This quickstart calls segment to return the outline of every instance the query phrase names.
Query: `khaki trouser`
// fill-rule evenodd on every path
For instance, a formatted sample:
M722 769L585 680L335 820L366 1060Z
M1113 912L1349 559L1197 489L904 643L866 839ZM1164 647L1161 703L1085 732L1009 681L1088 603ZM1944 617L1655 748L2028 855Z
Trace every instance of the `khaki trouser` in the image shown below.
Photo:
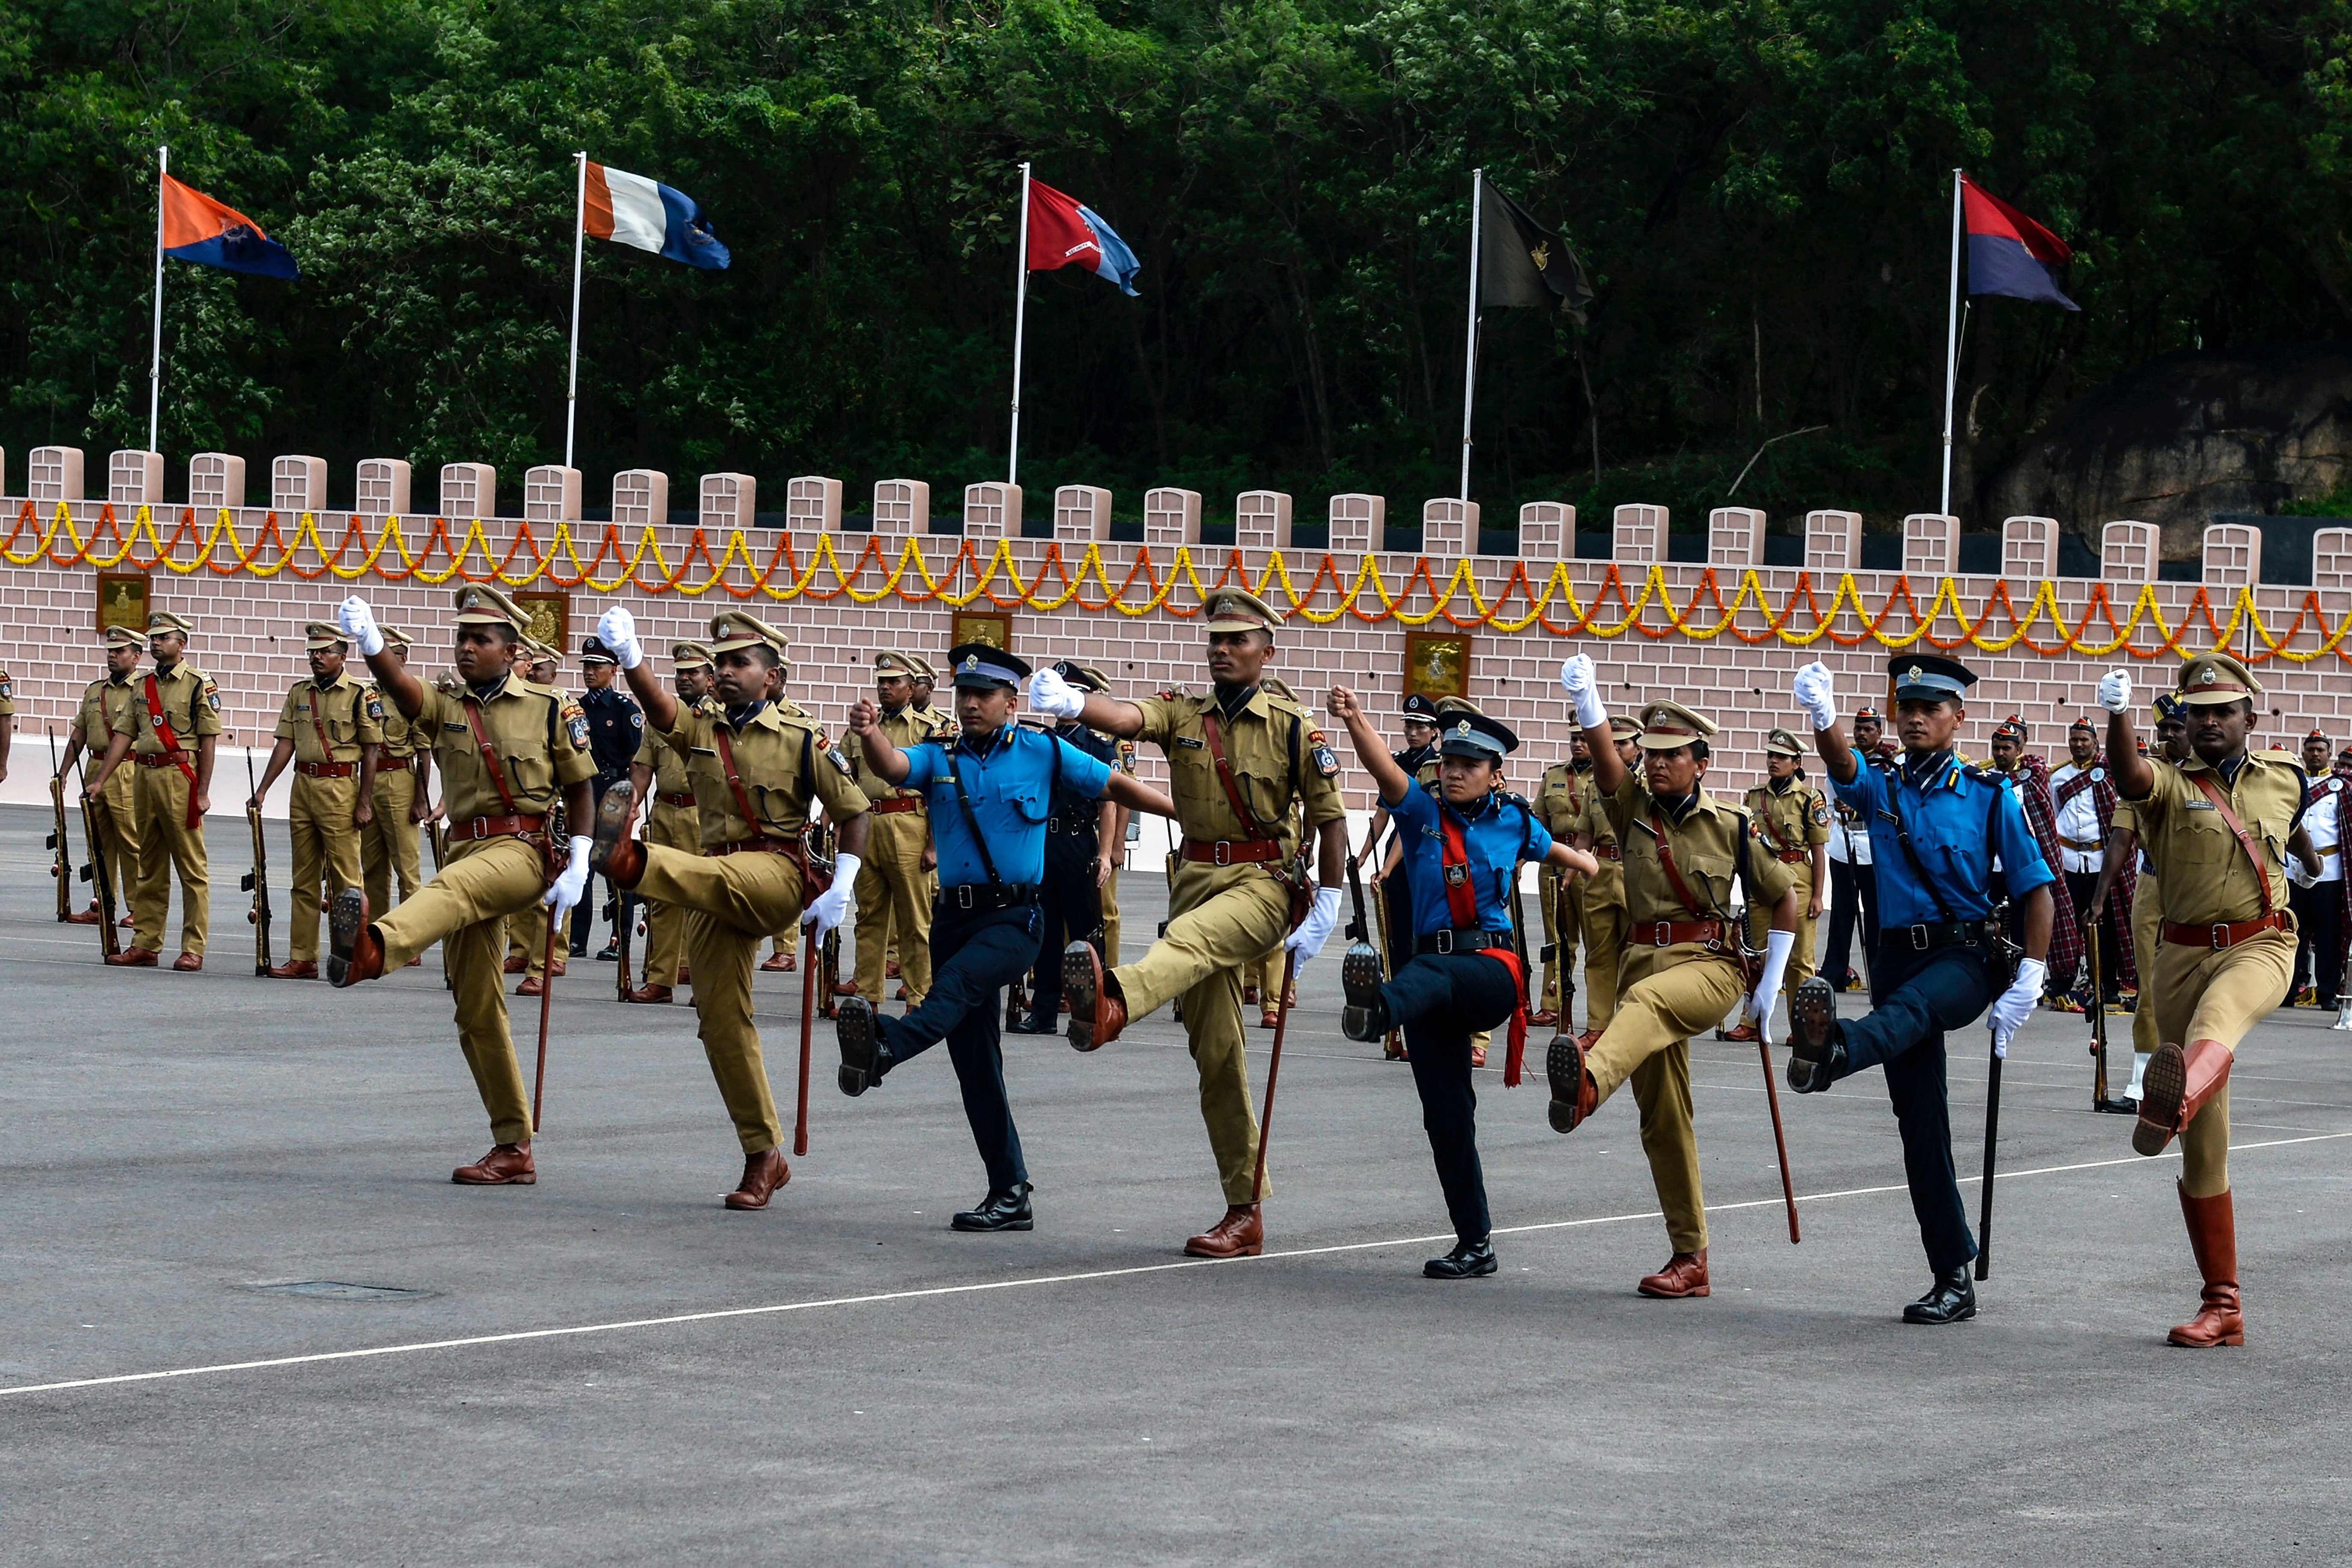
M1577 893L1580 903L1578 916L1586 944L1584 976L1587 1030L1596 1033L1605 1031L1613 1019L1629 925L1624 897L1622 867L1619 862L1603 860L1597 876L1579 883Z
M1808 914L1813 891L1810 857L1801 863L1787 863L1798 903L1799 920L1783 979L1784 995L1817 972L1816 947L1817 920ZM1748 911L1749 946L1760 952L1766 947L1773 913L1769 908L1751 904Z
M2161 1040L2186 1047L2209 1039L2233 1051L2247 1031L2281 1004L2294 971L2296 939L2294 932L2273 929L2221 950L2163 943L2157 947L2153 976L2156 1024ZM2209 1197L2228 1190L2229 1095L2226 1082L2193 1119L2180 1137L2184 1190L2191 1197Z
M2138 876L2130 916L2136 963L2140 981L2132 1026L2133 1049L2137 1054L2153 1053L2160 1043L2151 977L2160 938L2160 898L2155 875L2144 871Z
M413 897L373 921L384 949L383 968L388 975L439 941L454 999L460 1042L498 1144L520 1144L532 1134L528 1091L512 1043L501 966L502 927L520 925L545 890L543 852L538 843L513 838L452 841L450 863Z
M1245 984L1256 988L1261 1009L1270 1011L1279 1009L1284 967L1284 949L1278 941L1276 946L1250 967Z
M1736 965L1685 947L1630 952L1623 966L1625 987L1610 1026L1584 1060L1602 1103L1630 1077L1640 1113L1640 1133L1675 1252L1695 1252L1706 1247L1708 1236L1693 1124L1688 1046L1690 1036L1716 1025L1743 992L1743 981Z
M106 846L106 860L117 915L131 914L140 873L141 832L137 818L135 768L128 764L117 768L108 779L91 810Z
M297 773L293 778L289 801L289 835L293 848L288 917L289 958L315 963L319 956L319 929L322 903L347 888L362 884L361 831L352 819L358 797L357 777L317 778Z
M541 904L520 912L506 920L504 927L504 956L509 958L520 956L527 960L526 973L531 977L541 978L544 974L550 929L551 907ZM568 959L568 949L562 932L555 934L560 955ZM583 889L583 897L593 891Z
M1217 866L1184 862L1176 873L1168 932L1136 964L1120 966L1114 971L1132 1022L1181 997L1183 1023L1198 1073L1200 1106L1228 1205L1254 1202L1253 1180L1259 1133L1248 1080L1241 997L1243 969L1278 945L1289 927L1290 889L1269 873L1255 865Z
M134 769L134 821L139 842L139 875L131 899L135 925L131 946L152 952L160 951L169 915L173 880L175 871L183 894L182 952L202 956L206 948L209 923L208 858L201 817L194 828L185 825L193 785L176 767L139 767L127 758L121 766Z
M1120 868L1115 852L1109 875L1098 890L1099 905L1102 917L1104 962L1114 968L1119 961L1119 915L1117 895L1117 887Z
M674 988L677 984L688 911L681 904L646 899L646 932L643 984ZM688 854L699 854L698 814L695 808L667 805L657 801L650 810L644 841ZM785 950L785 937L778 936L778 951Z
M910 1005L919 1004L929 989L931 975L929 938L932 884L920 864L929 840L929 818L925 811L870 814L866 850L855 887L857 903L855 969L859 993L878 1007L886 998L886 958L896 937L902 976Z
M373 793L373 821L361 831L360 841L362 880L372 913L392 908L392 886L396 876L401 899L414 898L422 882L420 824L410 819L416 797L417 777L412 768L377 775Z
M684 946L693 975L693 1000L705 1052L745 1155L780 1147L782 1133L752 1015L752 982L761 943L772 932L798 925L803 894L801 867L782 854L756 851L715 857L651 843L645 850L646 864L635 892L687 912Z

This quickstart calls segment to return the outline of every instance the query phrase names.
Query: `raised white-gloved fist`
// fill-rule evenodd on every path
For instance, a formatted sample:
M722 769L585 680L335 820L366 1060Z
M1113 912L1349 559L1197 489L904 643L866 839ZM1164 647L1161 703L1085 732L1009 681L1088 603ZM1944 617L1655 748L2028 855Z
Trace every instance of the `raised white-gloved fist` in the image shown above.
M1579 653L1563 662L1560 671L1560 684L1572 698L1578 723L1580 728L1592 728L1606 721L1607 713L1597 689L1597 678L1593 663L1589 655Z
M1816 660L1798 670L1792 683L1792 695L1797 705L1808 713L1816 732L1827 730L1837 723L1833 674L1824 663Z
M365 657L381 653L385 644L367 601L356 596L348 596L337 608L338 625Z
M2046 980L2046 964L2042 959L2021 958L2013 983L1993 1003L1990 1015L1995 1056L2005 1060L2011 1039L2038 1004Z
M1301 963L1310 960L1318 953L1336 925L1339 911L1339 894L1337 888L1318 888L1315 893L1310 909L1297 929L1289 934L1284 944Z
M552 907L555 918L559 921L578 904L584 891L589 873L589 857L593 844L593 839L576 836L570 839L570 858L568 865L542 896L542 902Z
M841 925L855 910L855 883L863 862L858 855L843 851L836 853L832 883L809 906L802 920L803 926L814 926L814 936L819 940Z
M2117 668L2111 670L2102 676L2097 685L2097 699L2102 707L2112 714L2122 714L2130 707L2132 697L2132 681L2127 670Z
M625 606L614 605L603 612L597 622L596 636L624 671L635 670L643 662L644 652L637 636L633 614Z
M1029 705L1033 712L1057 719L1075 719L1083 712L1086 693L1067 682L1052 667L1037 668L1031 676L1028 691Z
M1768 933L1766 955L1761 976L1747 1001L1746 1017L1756 1023L1760 1036L1768 1036L1771 1016L1780 998L1786 967L1795 939L1795 932L1773 930Z

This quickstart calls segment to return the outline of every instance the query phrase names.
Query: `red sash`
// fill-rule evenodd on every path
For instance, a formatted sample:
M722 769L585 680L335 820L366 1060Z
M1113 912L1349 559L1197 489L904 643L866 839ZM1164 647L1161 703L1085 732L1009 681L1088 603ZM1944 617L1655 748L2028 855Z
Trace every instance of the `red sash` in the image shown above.
M1459 930L1479 929L1475 888L1470 873L1465 837L1459 819L1441 807L1439 813L1442 840L1443 880L1451 922ZM1517 1087L1520 1082L1528 1019L1526 970L1520 956L1515 949L1489 948L1477 955L1499 962L1512 974L1517 998L1508 1023L1505 1087Z
M173 763L187 780L190 790L184 827L193 831L198 826L201 815L198 803L199 779L196 769L188 762L186 752L167 717L160 695L157 676L152 673L145 677L144 696L152 727L163 751L172 757Z

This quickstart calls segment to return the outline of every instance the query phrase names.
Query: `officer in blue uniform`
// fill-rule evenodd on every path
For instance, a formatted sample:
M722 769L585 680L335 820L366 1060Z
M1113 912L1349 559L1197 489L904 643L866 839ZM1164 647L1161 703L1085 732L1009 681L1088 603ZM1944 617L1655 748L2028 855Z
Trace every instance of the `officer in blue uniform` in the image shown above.
M1800 1093L1822 1092L1840 1078L1882 1064L1904 1146L1906 1178L1933 1280L1929 1292L1903 1310L1906 1322L1941 1324L1973 1317L1978 1308L1968 1266L1978 1251L1958 1192L1951 1148L1944 1036L1990 1009L1995 1052L2001 1054L2041 996L2053 924L2052 869L2040 851L2021 803L2001 774L1959 762L1952 745L1975 674L1949 658L1906 653L1891 660L1901 758L1890 772L1876 768L1847 743L1837 713L1832 673L1818 661L1797 673L1796 703L1811 716L1817 747L1842 801L1863 814L1873 833L1879 925L1868 968L1874 1009L1859 1019L1838 1021L1832 985L1817 975L1790 994L1789 1083ZM2023 956L2011 979L1992 941L1992 859L1997 853L2006 873L2010 898L2021 905Z
M587 720L589 747L597 772L592 788L599 803L612 784L626 779L643 737L644 717L636 703L620 690L616 682L617 665L613 653L593 634L583 641L581 656L586 689L580 703ZM635 898L606 879L607 908L614 922L613 935L599 957L617 961L620 921L634 918ZM594 900L583 896L572 909L569 949L573 956L585 956L597 907Z
M1066 779L1054 792L1047 822L1040 903L1042 935L1029 988L1029 1013L1009 1031L1023 1034L1055 1034L1060 1030L1062 954L1069 943L1087 942L1102 950L1102 918L1097 866L1104 833L1110 829L1116 807L1097 791L1082 792ZM1057 723L1051 734L1078 750L1116 768L1118 760L1116 743L1076 719ZM1097 674L1069 660L1052 666L1072 687L1099 693L1107 688Z
M842 1092L859 1096L899 1064L945 1039L990 1186L980 1207L953 1215L952 1228L966 1231L1029 1230L1033 1225L1030 1186L1003 1081L998 993L1038 960L1047 820L1056 793L1103 800L1173 817L1173 801L1067 742L1013 723L1027 664L986 643L964 643L950 650L960 735L951 748L934 740L900 750L883 730L875 703L861 699L848 715L868 766L892 786L924 790L938 855L940 884L929 936L934 983L925 998L902 1018L884 1018L863 995L842 999L836 1021Z
M1516 1083L1524 1046L1528 980L1524 938L1517 929L1512 893L1521 860L1538 861L1594 875L1597 858L1552 838L1523 798L1500 790L1503 758L1519 744L1508 727L1480 714L1453 714L1439 740L1439 800L1383 745L1351 689L1336 686L1328 696L1328 711L1346 725L1360 758L1377 782L1381 805L1399 831L1402 855L1395 878L1409 899L1411 946L1400 940L1396 973L1383 985L1380 957L1366 943L1352 946L1343 962L1343 1033L1370 1042L1402 1027L1442 1188L1458 1239L1454 1250L1423 1265L1430 1278L1459 1279L1493 1274L1496 1269L1482 1170L1475 1145L1471 1036L1509 1021L1508 1084Z

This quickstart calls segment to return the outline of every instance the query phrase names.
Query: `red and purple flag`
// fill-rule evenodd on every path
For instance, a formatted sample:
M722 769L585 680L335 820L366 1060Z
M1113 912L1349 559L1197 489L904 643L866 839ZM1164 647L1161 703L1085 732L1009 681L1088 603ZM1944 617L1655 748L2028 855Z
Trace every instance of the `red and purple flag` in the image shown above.
M1127 245L1104 219L1071 196L1034 180L1029 183L1028 270L1051 270L1079 264L1116 285L1128 296L1138 295L1132 280L1141 272L1140 263Z
M1996 295L2055 304L2072 311L2080 308L2057 287L2056 273L2071 257L2071 248L2044 226L1963 176L1960 181L1969 256L1969 295Z
M162 176L162 244L165 256L230 271L290 279L299 277L296 263L284 246L268 237L258 225L233 208L191 188L166 173Z

